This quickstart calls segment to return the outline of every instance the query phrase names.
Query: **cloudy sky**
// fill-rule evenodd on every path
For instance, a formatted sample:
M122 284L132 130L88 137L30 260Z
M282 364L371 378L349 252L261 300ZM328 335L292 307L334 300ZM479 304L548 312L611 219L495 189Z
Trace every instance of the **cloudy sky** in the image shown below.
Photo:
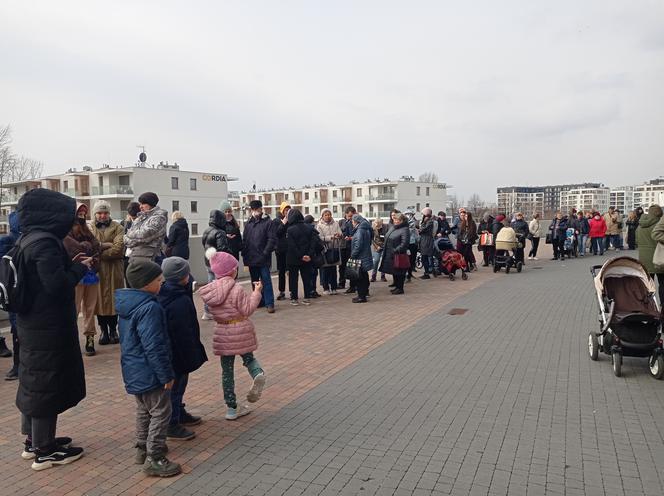
M41 1L0 1L0 125L12 125L15 152L43 160L50 174L72 167L133 164L138 153L137 145L146 145L150 161L176 161L185 169L227 173L241 178L236 187L265 187L403 175L434 171L462 198L476 192L492 201L496 186L599 180L611 185L640 182L664 173L664 3L659 0L509 1L274 0L270 1Z

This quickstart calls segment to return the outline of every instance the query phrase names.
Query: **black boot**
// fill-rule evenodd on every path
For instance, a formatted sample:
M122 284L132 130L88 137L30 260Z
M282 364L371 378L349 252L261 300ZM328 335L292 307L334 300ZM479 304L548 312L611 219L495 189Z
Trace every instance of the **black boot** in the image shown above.
M12 351L8 349L6 345L5 339L4 337L0 337L0 357L6 358L7 357L12 357Z
M99 326L101 330L101 335L99 339L99 345L106 345L110 344L109 332L109 328L106 316L98 316L97 318Z
M109 317L109 336L111 344L119 344L119 338L117 330L118 320L118 315L113 316Z

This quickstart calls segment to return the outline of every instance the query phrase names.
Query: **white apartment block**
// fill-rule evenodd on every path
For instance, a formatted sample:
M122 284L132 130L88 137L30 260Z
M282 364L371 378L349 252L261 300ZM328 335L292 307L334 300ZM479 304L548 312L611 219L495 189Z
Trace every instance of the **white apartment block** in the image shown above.
M603 213L607 211L610 205L610 189L606 187L601 187L597 188L584 188L572 189L565 191L561 191L560 196L560 209L563 213L567 213L573 209L580 211L591 211L595 210Z
M111 204L111 215L114 220L121 221L126 217L126 209L131 201L136 201L140 194L149 191L154 192L160 197L159 206L171 213L177 210L182 212L189 225L191 235L200 235L208 225L210 211L218 208L221 201L228 198L228 182L234 180L225 174L189 171L180 170L177 164L160 163L157 167L148 166L116 167L105 166L96 170L85 166L82 171L71 169L65 173L41 178L12 182L3 184L2 199L2 230L6 231L6 215L16 208L19 198L29 190L41 187L64 193L91 207L99 200L105 200Z
M635 208L641 206L646 213L650 205L657 204L661 206L664 205L664 178L658 178L634 187L633 199Z
M497 211L506 214L508 217L517 212L522 212L529 219L533 214L538 213L542 216L544 209L544 192L542 188L536 187L505 187L498 189L497 198Z
M408 177L404 177L398 180L379 180L363 182L355 181L345 185L325 184L295 188L254 191L246 191L241 193L240 203L246 210L250 201L255 200L262 201L265 213L273 217L277 215L280 204L285 201L293 207L301 210L304 215L311 215L318 219L322 210L329 207L335 218L341 218L346 207L352 206L367 219L381 218L388 219L393 208L402 211L413 208L417 213L426 207L432 208L435 213L446 210L447 198L447 187L446 183L430 182L420 182Z
M612 206L624 214L634 210L634 186L624 186L620 187L612 188L610 194L610 206Z

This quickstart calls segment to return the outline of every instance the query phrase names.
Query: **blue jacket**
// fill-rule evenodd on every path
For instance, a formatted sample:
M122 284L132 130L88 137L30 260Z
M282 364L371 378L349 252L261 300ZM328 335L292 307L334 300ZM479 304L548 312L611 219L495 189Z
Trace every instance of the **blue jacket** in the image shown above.
M174 372L178 375L190 373L200 368L208 359L200 338L200 329L196 311L191 292L191 285L184 286L175 282L166 281L162 286L157 299L166 312L167 325L173 359L172 360Z
M354 232L351 242L351 251L350 258L360 260L363 269L368 272L373 269L373 260L371 250L371 245L373 232L371 226L367 220L363 218L361 218L360 222Z
M121 367L126 390L129 394L141 394L164 386L174 378L171 350L166 321L166 314L154 295L138 289L117 289L115 293L115 299L116 309L120 318L119 324L121 351Z
M242 238L242 253L244 265L248 267L270 267L272 252L276 249L277 243L276 234L272 220L268 217L261 217L259 220L252 216L245 224L244 231Z
M2 257L8 253L13 247L20 235L20 231L18 215L16 211L9 213L8 220L10 231L7 235L0 237L0 257Z

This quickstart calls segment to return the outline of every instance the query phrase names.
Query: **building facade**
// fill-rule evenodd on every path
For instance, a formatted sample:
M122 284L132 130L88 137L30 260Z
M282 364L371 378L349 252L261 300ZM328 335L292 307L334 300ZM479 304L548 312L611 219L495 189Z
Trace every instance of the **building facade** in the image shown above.
M434 213L446 209L447 199L447 184L437 182L429 183L416 181L410 178L403 178L399 180L381 180L363 182L353 182L343 185L327 184L292 188L241 192L240 203L246 210L253 199L262 201L265 213L273 217L277 215L280 204L285 201L293 207L301 210L304 215L311 215L318 219L322 210L329 207L335 218L341 218L346 207L354 206L360 214L369 219L380 217L388 220L391 209L405 210L412 209L418 212L427 207L433 208Z
M228 182L232 180L226 174L189 171L180 170L177 164L160 163L158 167L111 167L107 166L97 169L86 167L81 171L71 169L65 173L40 178L7 183L3 185L2 199L3 227L6 233L6 215L15 209L22 194L34 188L46 188L66 194L91 207L99 200L106 200L111 206L111 217L119 222L125 218L127 207L131 201L135 201L142 192L153 191L160 197L159 206L171 213L176 210L182 212L189 225L191 235L200 235L208 225L210 211L217 208L220 202L228 198Z
M497 208L498 212L510 214L518 212L522 212L528 218L538 212L542 217L544 210L544 192L542 188L536 187L504 187L498 188L497 197Z
M598 211L602 213L607 212L610 205L610 189L606 187L601 187L597 188L580 188L561 191L560 196L560 211L567 213L574 209L578 211Z
M664 205L664 178L659 178L648 181L643 184L634 187L633 196L634 208L641 206L646 214L650 205L657 204L661 206Z
M627 213L635 209L634 200L634 186L623 186L621 187L612 188L610 194L610 206L614 207L622 213Z

